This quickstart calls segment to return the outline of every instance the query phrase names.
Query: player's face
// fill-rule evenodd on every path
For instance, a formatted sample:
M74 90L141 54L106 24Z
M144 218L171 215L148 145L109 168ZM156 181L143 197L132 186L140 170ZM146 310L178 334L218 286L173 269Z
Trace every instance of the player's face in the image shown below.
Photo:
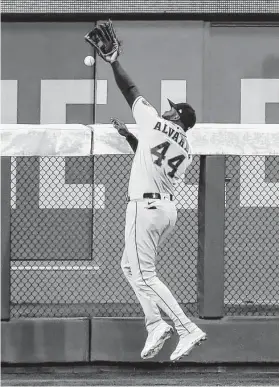
M165 112L162 116L162 118L165 118L163 119L174 121L179 120L180 117L179 116L176 110L172 107L171 109Z

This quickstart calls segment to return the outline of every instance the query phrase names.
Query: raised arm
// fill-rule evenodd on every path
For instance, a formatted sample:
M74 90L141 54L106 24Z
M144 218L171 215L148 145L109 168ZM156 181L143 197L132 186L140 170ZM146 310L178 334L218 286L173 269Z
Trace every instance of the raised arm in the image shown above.
M138 89L134 83L126 72L121 65L118 60L115 60L115 61L111 63L116 83L126 100L131 108L132 108L133 104L136 99L136 98L140 96L140 93Z
M90 31L85 35L85 39L90 45L94 47L100 57L101 57L107 62L111 64L114 74L116 82L118 86L128 103L131 108L136 98L140 95L138 90L134 83L122 67L117 59L120 54L120 42L116 35L112 22L109 19L107 22L100 24L96 26Z
M85 35L85 39L89 44L93 46L100 57L111 65L117 85L131 108L134 119L141 129L142 128L151 127L158 118L158 114L155 108L146 101L140 94L139 90L121 65L118 60L120 53L120 42L117 37L113 26L110 20L95 27Z

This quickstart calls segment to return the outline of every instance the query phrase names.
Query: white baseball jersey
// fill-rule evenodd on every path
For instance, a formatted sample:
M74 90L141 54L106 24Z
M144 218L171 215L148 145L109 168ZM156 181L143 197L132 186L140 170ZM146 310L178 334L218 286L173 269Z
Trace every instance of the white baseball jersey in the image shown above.
M132 111L135 120L139 127L138 146L133 162L130 177L128 195L132 198L142 198L144 193L161 193L174 194L174 189L177 181L183 177L186 170L192 161L192 151L186 135L183 129L174 123L159 116L155 108L148 103L141 95L133 102Z

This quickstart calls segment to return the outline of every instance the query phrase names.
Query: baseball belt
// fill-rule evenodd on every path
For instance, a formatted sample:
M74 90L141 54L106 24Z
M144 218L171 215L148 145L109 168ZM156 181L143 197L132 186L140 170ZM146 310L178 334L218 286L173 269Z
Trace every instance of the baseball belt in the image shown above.
M165 199L166 197L171 201L175 200L174 199L174 196L170 194L151 193L144 193L142 196L143 199ZM130 201L131 200L129 196L128 197L128 201Z

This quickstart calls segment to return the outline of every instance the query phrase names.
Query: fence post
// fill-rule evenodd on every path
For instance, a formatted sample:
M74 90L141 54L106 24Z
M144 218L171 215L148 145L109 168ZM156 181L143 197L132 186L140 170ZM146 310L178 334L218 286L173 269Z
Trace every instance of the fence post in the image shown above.
M10 232L10 208L11 186L11 158L2 156L1 159L1 320L10 320L10 247L11 243Z
M198 253L197 276L198 300L198 309L199 317L204 318L221 318L224 314L224 250L225 196L225 156L201 156L200 163L199 193L198 206Z

